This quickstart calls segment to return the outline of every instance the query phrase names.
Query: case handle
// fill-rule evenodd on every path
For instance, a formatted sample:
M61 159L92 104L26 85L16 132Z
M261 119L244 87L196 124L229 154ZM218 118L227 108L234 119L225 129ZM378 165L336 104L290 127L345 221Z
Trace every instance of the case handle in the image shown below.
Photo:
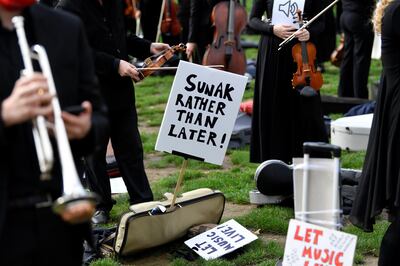
M334 157L339 158L340 158L341 154L341 149L339 146L330 144L329 143L319 142L305 142L303 145L303 150L304 154L310 154L312 150L313 151L330 152Z

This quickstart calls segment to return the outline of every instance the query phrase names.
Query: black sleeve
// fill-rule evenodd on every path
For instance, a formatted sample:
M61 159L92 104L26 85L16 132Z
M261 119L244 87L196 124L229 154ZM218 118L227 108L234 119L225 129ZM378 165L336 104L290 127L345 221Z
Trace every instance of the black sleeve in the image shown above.
M307 29L310 33L310 39L314 38L319 34L320 34L324 31L325 27L325 16L321 15L314 21L311 24ZM321 0L311 0L311 7L307 13L304 13L304 19L309 20L310 20L316 15L321 12L324 7Z
M108 121L106 117L106 113L107 111L104 103L101 97L94 70L93 64L93 60L83 27L80 27L79 40L79 49L77 59L79 62L79 75L78 79L79 87L79 101L81 102L86 100L91 102L93 108L91 129L86 137L80 140L71 141L71 147L75 156L82 156L87 155L95 150L100 146L101 142L100 140L105 138L108 134Z
M270 22L266 22L262 21L262 17L264 13L267 9L267 1L265 0L253 0L253 4L248 23L249 27L258 33L262 34L271 35L273 34L273 25L270 24Z
M198 37L196 33L199 31L201 18L202 12L201 5L201 1L197 0L190 0L190 9L188 37L188 42L198 43Z
M101 51L94 49L92 49L93 56L97 73L101 75L106 75L106 74L118 72L119 59L111 55ZM58 8L70 12L80 17L82 21L84 21L83 2L88 0L60 0L55 8Z
M131 35L127 37L127 47L128 53L132 56L142 60L146 58L151 55L150 50L151 41L141 38L135 35Z
M400 5L397 5L397 6L393 13L391 26L392 26L393 30L393 34L397 37L398 40L400 37L400 27L398 26L400 22Z

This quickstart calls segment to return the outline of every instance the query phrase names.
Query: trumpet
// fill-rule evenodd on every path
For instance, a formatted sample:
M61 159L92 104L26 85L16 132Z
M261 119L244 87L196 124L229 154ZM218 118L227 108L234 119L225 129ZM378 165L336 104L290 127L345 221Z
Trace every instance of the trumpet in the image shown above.
M48 83L49 93L53 96L51 102L53 110L54 120L54 133L61 163L62 172L63 192L62 196L55 200L53 204L53 211L60 214L69 206L83 202L87 202L94 207L98 197L93 193L86 191L83 187L81 183L76 169L64 123L61 116L61 109L47 54L43 46L35 45L29 48L24 27L24 18L21 16L16 16L11 19L17 34L18 42L21 52L24 65L22 72L23 75L32 75L34 72L32 60L37 60L43 74L46 78ZM33 121L32 131L41 174L41 179L45 180L50 178L54 160L54 155L46 125L46 119L42 116L37 116Z

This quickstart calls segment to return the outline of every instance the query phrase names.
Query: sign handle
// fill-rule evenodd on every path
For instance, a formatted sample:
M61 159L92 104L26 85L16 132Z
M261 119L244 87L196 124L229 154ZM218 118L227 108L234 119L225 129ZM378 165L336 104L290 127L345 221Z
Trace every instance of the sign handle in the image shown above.
M185 157L181 167L178 179L174 192L172 201L170 206L169 211L171 211L175 208L174 207L176 201L177 195L181 187L181 184L183 180L184 174L186 170L188 163L188 159L186 158Z

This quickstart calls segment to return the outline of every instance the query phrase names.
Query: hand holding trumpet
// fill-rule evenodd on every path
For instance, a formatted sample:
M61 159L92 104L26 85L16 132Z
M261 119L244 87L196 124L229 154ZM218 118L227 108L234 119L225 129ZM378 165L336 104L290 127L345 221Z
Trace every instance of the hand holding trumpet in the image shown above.
M6 127L22 123L33 119L40 115L45 116L49 121L53 121L52 117L53 109L51 102L53 96L49 92L47 80L43 75L44 74L36 73L30 76L24 76L17 80L10 96L4 100L1 109L2 119ZM86 101L81 104L85 111L78 115L73 115L66 112L62 112L62 116L68 136L68 139L81 139L85 137L91 128L91 121L92 107L90 103Z
M4 100L1 109L2 118L5 126L11 126L31 120L39 115L47 116L53 113L51 102L52 97L49 92L46 79L42 74L36 73L28 77L24 76L17 80L10 96Z

